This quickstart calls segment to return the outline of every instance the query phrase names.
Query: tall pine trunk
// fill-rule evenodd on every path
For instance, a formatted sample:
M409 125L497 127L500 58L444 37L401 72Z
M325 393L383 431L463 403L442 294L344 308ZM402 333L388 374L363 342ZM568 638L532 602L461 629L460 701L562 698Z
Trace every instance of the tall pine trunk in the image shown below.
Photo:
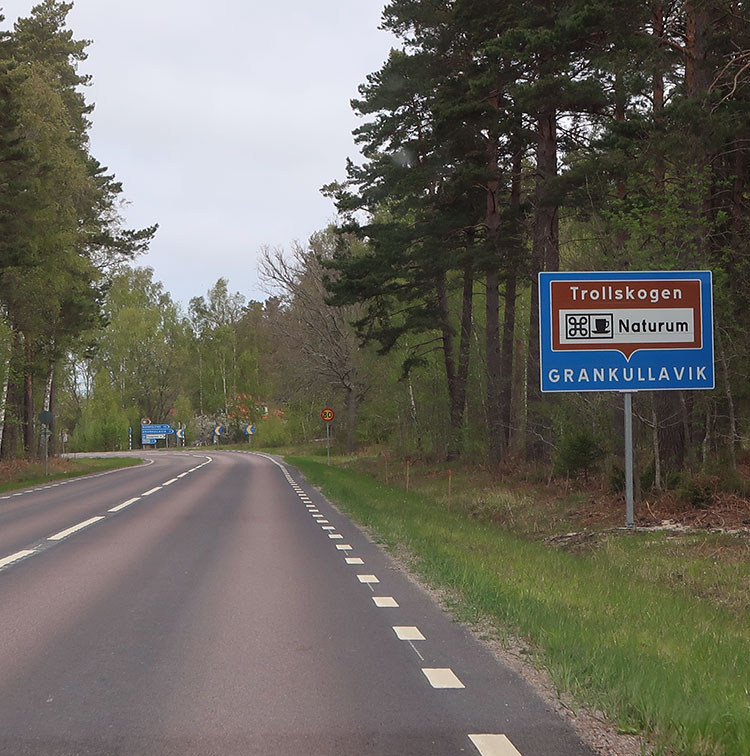
M538 113L537 122L536 176L535 182L534 217L531 264L531 304L529 326L529 340L527 360L527 407L526 430L526 455L528 460L540 460L544 451L544 437L549 433L541 407L539 348L539 303L538 274L544 270L553 271L559 270L559 211L556 202L550 195L550 182L557 174L557 113L553 107Z
M455 459L461 452L461 432L464 418L469 365L471 326L473 314L473 269L470 263L464 268L462 300L461 327L458 351L458 364L456 364L454 338L445 271L440 271L436 277L436 291L439 311L444 360L449 398L450 432L447 450L447 460Z
M35 430L34 413L34 386L33 363L33 353L30 339L24 338L24 353L23 404L24 408L23 417L23 425L24 453L30 457L33 455L34 447L34 434Z
M503 328L500 362L501 383L500 388L500 417L502 433L503 456L507 455L510 450L512 441L513 379L518 264L521 256L521 194L523 150L520 135L514 136L515 146L512 157L509 234L507 242L509 257L505 275L505 294Z
M499 298L499 263L498 256L500 225L499 199L500 183L498 174L499 168L499 123L496 119L487 136L487 167L486 212L485 218L487 266L486 270L485 345L487 376L488 462L491 470L496 471L499 467L504 451L501 403L502 367L500 347ZM494 111L499 111L500 96L496 92L488 99Z

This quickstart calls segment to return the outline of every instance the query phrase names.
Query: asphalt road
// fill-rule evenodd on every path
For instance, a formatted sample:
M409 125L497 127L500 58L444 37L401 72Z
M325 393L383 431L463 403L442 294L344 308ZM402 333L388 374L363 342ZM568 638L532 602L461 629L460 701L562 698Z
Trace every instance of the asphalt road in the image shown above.
M265 456L239 452L169 452L147 453L148 465L0 497L0 754L16 756L236 756L458 756L592 756L571 731L515 674L498 663L467 631L444 614L396 568L390 559L292 470Z

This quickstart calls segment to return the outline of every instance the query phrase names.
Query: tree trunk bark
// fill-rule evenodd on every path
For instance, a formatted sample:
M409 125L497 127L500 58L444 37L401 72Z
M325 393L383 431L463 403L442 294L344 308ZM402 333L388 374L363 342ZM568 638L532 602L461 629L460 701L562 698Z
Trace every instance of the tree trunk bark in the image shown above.
M557 175L557 117L555 109L548 109L539 113L537 120L537 136L534 223L531 263L531 303L529 327L529 343L527 359L527 409L526 432L526 456L528 460L540 460L544 453L543 439L547 429L540 410L541 396L539 376L539 306L538 273L544 270L555 271L559 269L559 224L558 207L549 196L549 181Z
M487 386L488 460L491 471L497 471L503 456L504 445L503 440L503 426L501 410L501 402L502 370L500 350L499 301L499 288L498 273L496 269L487 270L486 285L486 313L485 344L487 367Z
M488 464L492 471L497 471L503 456L503 435L500 391L501 393L502 369L500 350L499 298L499 257L498 253L500 222L500 214L498 204L500 185L498 174L499 148L499 124L489 130L487 146L487 175L485 224L486 228L487 261L486 276L485 345L487 377ZM494 109L499 110L499 95L494 94L488 99Z
M420 456L424 456L424 449L420 422L418 416L417 408L414 395L411 375L409 375L407 380L408 384L409 400L409 410L416 433L417 448Z
M654 489L661 492L663 488L662 478L658 427L658 419L654 401L654 392L651 392L651 407L652 429L652 440L654 460Z
M716 330L716 343L719 358L722 368L722 375L725 393L727 401L729 426L729 442L728 447L730 458L731 469L736 470L736 454L738 442L736 416L727 358L720 332Z
M2 389L0 389L0 450L2 447L5 423L8 391L10 380L10 374L11 352L9 347L8 354L3 365L3 378Z
M357 448L357 425L358 403L357 393L354 387L346 387L345 399L345 403L347 418L347 453L354 454Z
M34 435L35 425L34 421L33 368L33 357L30 339L25 339L24 350L24 418L23 427L24 449L25 454L31 457L34 452Z

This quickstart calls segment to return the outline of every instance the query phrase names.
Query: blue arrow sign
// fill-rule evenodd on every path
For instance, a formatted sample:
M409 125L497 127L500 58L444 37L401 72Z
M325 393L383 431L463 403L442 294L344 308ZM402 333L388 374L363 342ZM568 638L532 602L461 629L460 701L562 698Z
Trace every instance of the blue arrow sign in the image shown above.
M214 427L213 434L218 437L219 435L220 437L223 433L223 426L219 425L218 425Z
M174 429L168 424L150 424L146 425L142 425L141 428L142 432L153 433L162 433L171 434L175 433Z

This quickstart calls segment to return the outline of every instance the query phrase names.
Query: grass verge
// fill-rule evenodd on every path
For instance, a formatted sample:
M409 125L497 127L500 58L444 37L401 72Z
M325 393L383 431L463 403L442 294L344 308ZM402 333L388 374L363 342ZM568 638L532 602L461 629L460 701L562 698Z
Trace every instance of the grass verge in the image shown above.
M448 589L477 613L492 618L499 630L519 635L530 643L560 689L570 692L582 703L604 712L624 732L644 732L659 748L691 756L748 756L750 747L750 626L731 612L671 590L633 574L625 563L607 560L607 550L598 550L595 558L552 548L517 537L490 522L472 519L439 504L431 497L390 488L356 472L330 467L315 459L290 457L286 458L356 521L368 527L389 547L404 546L414 556L416 569L427 581Z
M43 462L16 461L0 464L0 492L5 492L47 483L56 480L77 477L97 472L123 468L141 464L142 460L128 457L129 458L97 458L67 459L57 458L49 460L49 474L45 474L45 467Z

